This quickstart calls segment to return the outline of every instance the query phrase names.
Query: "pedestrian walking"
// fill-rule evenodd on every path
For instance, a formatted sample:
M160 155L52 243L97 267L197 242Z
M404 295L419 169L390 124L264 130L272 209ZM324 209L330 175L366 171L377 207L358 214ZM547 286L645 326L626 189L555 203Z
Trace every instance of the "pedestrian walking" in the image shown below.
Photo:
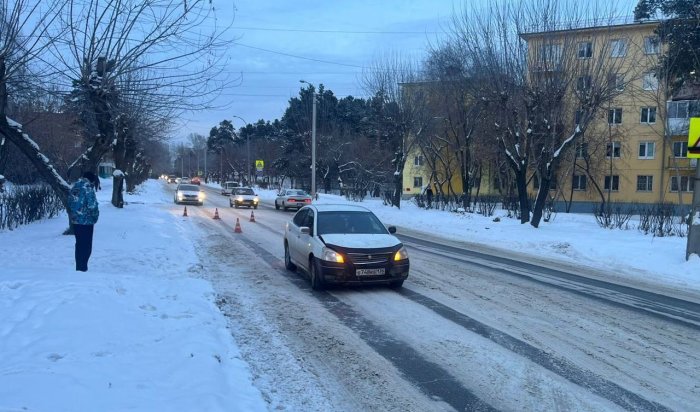
M74 183L69 193L69 197L70 219L75 237L75 251L76 271L81 271L86 272L88 269L88 261L92 252L93 232L94 226L98 219L99 215L98 203L96 197L95 188L99 186L99 181L96 175L91 172L85 172L82 177Z
M427 203L427 207L430 208L432 207L433 192L430 186L428 186L425 192Z

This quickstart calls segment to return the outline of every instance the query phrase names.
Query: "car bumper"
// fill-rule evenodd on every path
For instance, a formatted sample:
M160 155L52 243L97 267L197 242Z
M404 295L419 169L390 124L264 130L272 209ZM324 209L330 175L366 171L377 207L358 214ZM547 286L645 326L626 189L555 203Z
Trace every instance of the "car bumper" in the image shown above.
M236 205L243 206L255 206L259 203L253 201L249 201L243 200L245 201L234 201L235 206Z
M195 199L182 199L181 201L179 198L177 202L181 204L203 204L203 200Z
M347 264L340 264L331 262L321 261L321 275L324 283L328 284L345 285L360 285L383 284L390 284L399 281L404 280L408 277L410 266L408 258L407 260L385 266L375 265L363 265L361 269L385 269L385 274L376 276L356 276L356 271L354 266Z

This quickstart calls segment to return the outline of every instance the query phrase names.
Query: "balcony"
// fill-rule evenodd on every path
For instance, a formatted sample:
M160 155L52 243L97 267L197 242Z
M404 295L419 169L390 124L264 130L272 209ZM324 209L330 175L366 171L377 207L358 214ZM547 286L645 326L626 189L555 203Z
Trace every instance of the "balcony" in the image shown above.
M700 117L700 100L681 100L667 102L667 126L670 136L687 136L689 125L689 118L694 117Z
M666 169L676 169L676 166L680 170L694 170L697 166L697 160L699 160L695 158L689 159L691 158L669 156L666 165Z

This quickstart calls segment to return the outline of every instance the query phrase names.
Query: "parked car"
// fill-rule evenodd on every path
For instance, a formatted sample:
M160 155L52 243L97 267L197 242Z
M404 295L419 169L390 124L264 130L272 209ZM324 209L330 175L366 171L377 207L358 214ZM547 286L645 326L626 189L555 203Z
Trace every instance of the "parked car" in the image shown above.
M190 184L191 182L189 177L181 177L180 182L178 183L185 184Z
M177 178L176 175L168 175L167 178L167 182L170 183L176 183Z
M254 192L252 188L248 187L240 187L232 189L231 197L229 197L230 208L231 207L239 208L241 206L253 207L251 208L257 209L259 201L258 195Z
M237 188L241 186L239 182L231 181L225 181L221 186L221 194L226 196L231 195L232 191L232 189Z
M192 184L200 185L201 183L201 178L197 176L196 176L192 178L191 181Z
M409 273L410 264L406 247L393 235L397 229L392 226L387 229L371 211L361 206L349 205L327 205L311 205L301 208L285 226L284 243L284 254L285 267L289 270L302 269L309 276L313 290L319 290L330 284L386 284L397 288L402 286Z
M186 203L190 203L194 204L203 205L205 194L203 190L201 190L199 186L191 184L184 184L180 183L177 187L175 192L174 199L175 204Z
M282 189L278 194L275 200L275 207L278 211L281 207L285 210L290 208L294 208L299 209L306 205L311 204L312 200L311 196L302 190L296 189Z

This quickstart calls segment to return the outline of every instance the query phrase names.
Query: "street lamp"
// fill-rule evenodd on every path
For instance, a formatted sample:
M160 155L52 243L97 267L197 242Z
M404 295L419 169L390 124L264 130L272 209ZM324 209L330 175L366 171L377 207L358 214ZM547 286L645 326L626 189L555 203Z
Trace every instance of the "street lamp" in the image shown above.
M246 173L248 184L252 187L251 183L249 182L251 181L250 168L251 163L250 158L250 147L249 143L250 137L250 133L247 133L246 140L247 138L246 146L247 144L247 156ZM231 116L237 118L243 121L246 126L249 125L247 121L241 117L236 115Z
M313 100L312 109L312 148L311 171L311 196L314 200L316 197L316 115L317 95L315 86L308 82L304 80L300 80L300 83L305 83L312 87L313 93L312 102Z

